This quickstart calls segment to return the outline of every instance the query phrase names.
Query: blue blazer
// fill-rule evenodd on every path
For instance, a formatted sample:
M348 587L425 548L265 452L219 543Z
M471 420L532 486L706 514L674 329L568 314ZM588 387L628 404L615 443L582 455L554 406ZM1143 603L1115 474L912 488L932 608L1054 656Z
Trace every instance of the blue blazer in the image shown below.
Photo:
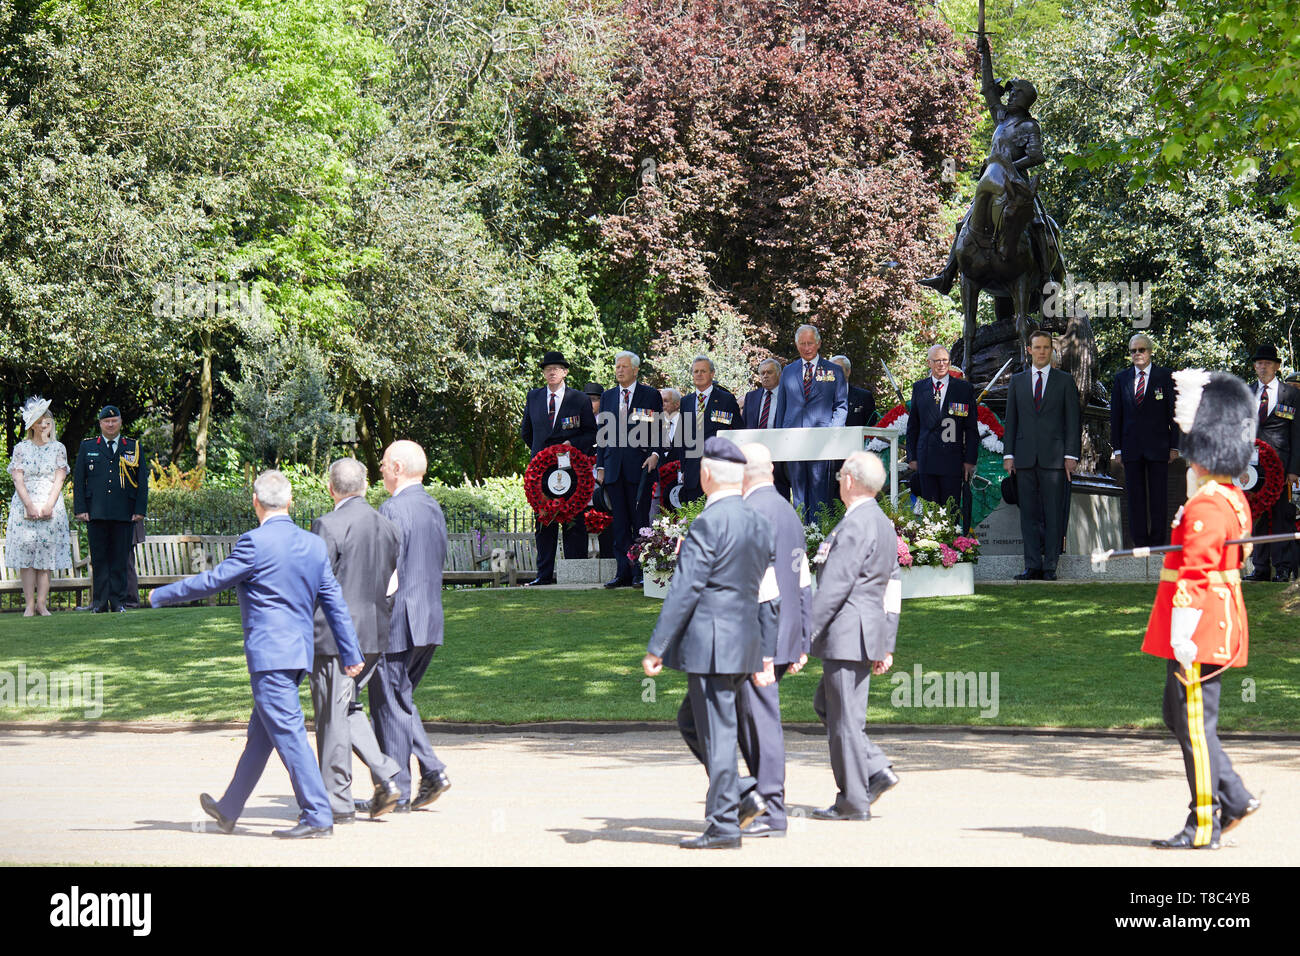
M746 394L744 402L744 412L745 428L754 429L758 428L761 415L763 399L766 390L760 387L752 390ZM782 406L780 384L778 383L769 411L769 426L777 427L776 421L779 417L779 412Z
M818 359L808 400L805 401L803 390L803 359L799 358L786 365L781 376L777 427L837 427L845 425L848 408L848 384L839 366L823 358ZM816 376L830 376L828 380L818 381Z
M234 586L238 595L249 672L311 669L314 656L314 611L317 599L334 634L343 666L349 666L363 662L350 613L331 567L323 539L300 528L286 515L275 515L240 537L229 557L213 569L152 591L151 604L157 606L184 603L207 597Z
M719 431L742 428L743 423L739 405L733 393L715 383L709 396L709 402L705 410L704 431L702 436L695 436L695 456L688 454L683 450L681 454L683 483L687 489L700 488L700 464L704 441L716 435ZM686 434L693 434L698 393L693 390L682 398L680 409L681 417L675 438L681 442Z
M390 618L388 652L399 652L418 647L443 645L444 632L443 609L441 598L442 577L448 546L445 518L439 505L422 485L412 485L399 491L380 506L379 513L396 524L400 535L399 555L397 563L398 585Z
M977 464L980 444L975 389L969 382L949 376L942 409L936 406L933 397L932 377L928 376L913 385L906 437L908 461L917 461L919 473L937 475L961 475L963 464ZM944 441L945 433L953 436L951 441Z
M1113 449L1120 452L1125 462L1142 460L1167 461L1170 448L1177 448L1179 432L1173 420L1175 392L1171 369L1149 365L1143 403L1139 406L1135 399L1136 369L1131 366L1117 374L1111 397L1111 441Z
M617 386L604 392L601 400L597 455L597 465L604 469L604 483L612 484L620 480L635 483L640 481L642 466L651 453L659 453L659 464L664 464L665 454L659 444L663 413L662 398L657 390L638 381L632 392L630 407L633 412L654 413L654 422L645 425L632 421L629 414L625 434L620 435L619 413L621 400L621 388ZM630 447L622 442L630 435L634 435L639 429L649 440L637 447ZM601 445L601 434L612 428L611 436Z

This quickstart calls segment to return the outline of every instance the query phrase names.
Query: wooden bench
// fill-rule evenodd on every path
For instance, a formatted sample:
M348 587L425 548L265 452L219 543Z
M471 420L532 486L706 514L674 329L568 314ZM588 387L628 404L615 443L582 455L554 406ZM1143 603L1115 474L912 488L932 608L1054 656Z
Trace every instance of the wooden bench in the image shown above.
M154 588L181 580L214 567L228 556L239 537L235 535L189 535L150 535L134 549L138 580L140 588ZM214 594L206 600L209 605L214 604L217 598Z
M485 583L498 587L505 585L516 586L520 573L528 573L528 579L536 576L536 559L535 542L533 534L489 532L484 534L470 533L454 533L448 535L448 549L444 567L443 580L445 584ZM501 552L495 562L493 551Z
M51 574L50 591L75 591L77 604L82 603L82 592L90 590L92 586L89 556L81 556L78 534L72 529L70 536L72 567L63 569L58 569ZM6 540L0 536L0 593L16 592L21 594L22 586L19 570L7 566L4 547Z

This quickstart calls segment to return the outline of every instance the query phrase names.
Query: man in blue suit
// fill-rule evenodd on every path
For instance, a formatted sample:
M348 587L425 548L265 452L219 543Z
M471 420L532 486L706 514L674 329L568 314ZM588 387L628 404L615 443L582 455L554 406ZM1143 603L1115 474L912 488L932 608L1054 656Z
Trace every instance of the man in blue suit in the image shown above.
M781 375L777 428L838 427L845 425L848 409L848 385L840 366L819 357L820 332L813 325L802 325L797 329L795 343L801 358L788 364ZM795 508L802 511L802 519L809 524L814 520L820 506L829 502L831 495L831 462L821 461L788 461L787 470Z
M434 753L413 696L438 647L443 644L444 628L441 588L448 543L445 520L438 502L422 487L428 460L422 448L411 440L398 440L386 448L380 465L384 484L391 497L380 506L380 513L396 525L400 534L397 582L384 661L371 684L372 713L377 737L383 752L394 759L402 770L392 779L402 794L395 812L408 812L433 802L451 786L444 763ZM410 762L414 753L422 773L416 797L409 799L411 784Z
M1152 365L1153 344L1147 336L1138 333L1131 338L1129 348L1132 365L1117 375L1111 398L1111 440L1114 456L1124 467L1128 517L1133 543L1137 547L1165 545L1170 527L1166 517L1168 466L1177 455L1178 431L1173 419L1175 393L1171 370Z
M980 445L975 390L970 383L949 375L949 352L941 344L929 348L927 359L931 375L913 384L906 438L908 465L919 475L919 497L943 504L954 499L960 509L962 486L975 472Z
M692 362L691 371L694 388L681 400L681 423L678 427L683 434L682 483L681 501L685 503L704 496L700 481L700 461L705 441L723 430L740 428L743 424L740 407L733 393L713 381L716 371L713 361L706 355L697 355Z
M287 514L292 501L290 483L279 471L266 471L253 484L253 506L261 525L240 537L229 557L214 569L151 592L152 607L191 602L235 586L238 593L254 707L249 723L246 745L231 782L219 802L203 792L200 805L225 833L231 833L274 748L288 771L301 812L297 826L273 833L283 838L324 838L333 834L333 815L320 770L307 738L297 687L312 668L314 653L313 613L318 598L336 641L344 673L353 678L362 671L363 661L351 617L332 570L325 544L320 538L296 526Z
M660 438L663 404L659 390L638 382L640 359L635 353L623 351L616 354L614 369L617 386L603 393L598 421L597 450L597 481L603 484L613 510L614 547L618 574L604 587L640 586L642 577L640 566L632 564L627 554L640 528L649 525L650 494L661 458Z

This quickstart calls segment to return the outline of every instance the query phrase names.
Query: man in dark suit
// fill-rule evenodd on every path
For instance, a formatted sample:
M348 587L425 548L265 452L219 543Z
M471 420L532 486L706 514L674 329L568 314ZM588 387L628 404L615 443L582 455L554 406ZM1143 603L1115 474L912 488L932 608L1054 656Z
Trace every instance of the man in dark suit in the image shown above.
M1178 453L1178 429L1174 422L1175 389L1171 370L1153 365L1153 344L1147 336L1139 333L1130 338L1129 347L1132 365L1117 375L1111 397L1111 440L1114 456L1124 467L1128 519L1133 542L1136 547L1161 546L1167 542L1169 526L1166 514L1168 467Z
M768 429L776 427L780 402L781 365L776 359L768 358L758 365L759 387L747 393L743 404L744 427L748 429ZM785 462L774 462L774 487L783 498L790 499L791 491Z
M404 812L430 804L451 786L444 763L434 754L413 696L438 647L443 644L442 576L448 544L444 515L436 500L422 487L428 461L422 448L414 441L398 440L386 449L380 466L384 484L391 497L381 505L380 513L395 524L400 534L397 583L384 658L371 682L371 701L376 734L383 752L394 759L400 768L394 781L401 795L395 811ZM417 794L407 802L411 784L410 763L413 752L420 766L421 778Z
M839 427L845 425L848 403L848 386L840 366L819 357L820 333L813 325L802 325L796 332L796 345L801 358L790 363L782 373L777 428ZM806 523L814 522L819 508L830 501L832 461L790 461L787 465L794 505Z
M598 418L597 480L603 484L613 509L614 546L618 573L605 587L640 586L642 577L640 566L632 564L627 554L640 528L649 525L650 496L662 455L659 447L663 407L658 390L638 382L640 359L634 352L622 351L615 357L615 377L618 385L604 393Z
M334 510L315 519L310 530L325 542L331 566L349 610L365 667L355 680L345 672L322 606L316 608L314 625L315 657L310 679L319 765L330 799L335 824L353 822L356 810L351 792L353 750L378 781L372 800L363 804L373 819L392 810L402 795L393 780L401 768L382 751L359 698L360 689L370 681L388 643L391 597L387 591L398 562L399 530L365 501L367 478L365 466L352 457L336 460L329 469L328 490L335 503Z
M1296 525L1296 510L1290 491L1300 473L1300 390L1278 378L1281 362L1275 346L1265 345L1258 347L1253 358L1257 381L1250 386L1257 404L1258 428L1257 436L1277 452L1286 475L1286 486L1271 510L1255 524L1254 535L1292 532ZM1269 581L1270 565L1274 573L1272 580L1281 582L1289 580L1297 571L1296 542L1256 545L1252 554L1252 574L1245 579L1253 581Z
M107 405L99 411L100 436L82 441L76 458L73 487L75 517L87 522L93 580L92 605L94 612L123 611L128 600L127 577L136 523L143 522L147 509L149 468L137 441L120 434L122 422L117 406Z
M845 426L872 426L877 419L876 405L873 391L867 388L854 386L851 382L852 361L845 355L837 355L832 357L831 361L840 366L848 386L848 402Z
M542 366L547 386L528 391L520 434L534 456L545 447L566 443L587 454L595 452L596 422L589 399L581 392L565 386L564 381L569 367L561 352L551 351L543 355ZM538 521L536 525L537 576L524 586L556 584L554 569L559 529L555 522L544 524ZM564 552L566 558L587 558L587 531L583 520L580 516L564 529Z
M732 442L716 437L705 443L700 478L708 500L683 541L669 590L643 660L644 673L656 677L665 665L688 674L688 693L678 713L678 725L688 746L705 765L710 779L705 809L709 828L701 836L682 840L682 848L740 848L742 826L749 822L742 814L736 759L738 740L736 699L742 682L752 678L766 684L774 680L762 661L775 655L778 625L777 586L772 568L775 558L773 528L758 512L745 506L741 497L744 456ZM763 808L760 801L753 801L750 812L756 816Z
M918 474L920 498L946 504L951 498L960 506L963 482L968 482L975 471L980 446L975 391L969 382L949 375L949 352L942 345L934 345L929 350L926 358L932 374L913 384L906 439L910 468Z
M1065 532L1066 482L1070 481L1081 452L1081 421L1078 391L1071 376L1051 366L1053 343L1050 333L1039 330L1031 334L1029 350L1032 367L1013 376L1008 388L1004 443L1004 468L1016 477L1026 570L1016 576L1016 580L1056 580L1056 570Z
M870 820L870 804L898 782L887 757L865 732L870 675L883 675L892 667L901 603L901 584L894 526L874 499L887 479L881 459L869 452L858 452L848 457L840 471L840 489L847 513L818 552L823 559L810 617L811 653L823 660L823 675L814 699L814 709L827 730L832 769L838 792L833 806L812 812L815 819L842 821Z
M720 431L739 428L743 425L740 408L735 396L728 390L714 382L715 365L707 355L697 355L692 362L691 371L694 388L681 401L681 411L683 432L682 473L683 477L681 499L685 503L704 496L700 481L700 456L705 442Z
M150 601L154 607L189 602L237 587L254 708L249 721L246 744L233 778L220 801L205 793L200 796L201 807L226 834L231 833L274 748L287 769L301 814L297 826L273 834L286 839L329 837L334 832L330 801L309 743L297 688L313 664L313 611L318 600L335 637L344 675L355 678L364 667L351 616L331 567L324 541L297 527L287 513L291 505L291 485L280 471L267 471L253 483L253 506L261 525L239 537L229 557L211 571L153 590Z
M740 448L746 459L742 497L746 505L765 517L774 530L776 561L774 567L780 602L778 639L775 654L763 663L772 669L774 681L762 687L751 681L742 682L737 700L740 748L749 772L740 782L742 806L755 792L767 809L741 832L746 836L783 836L787 828L784 794L785 760L779 685L785 674L798 674L807 661L812 593L804 528L792 506L776 492L773 481L773 463L767 447L751 442Z

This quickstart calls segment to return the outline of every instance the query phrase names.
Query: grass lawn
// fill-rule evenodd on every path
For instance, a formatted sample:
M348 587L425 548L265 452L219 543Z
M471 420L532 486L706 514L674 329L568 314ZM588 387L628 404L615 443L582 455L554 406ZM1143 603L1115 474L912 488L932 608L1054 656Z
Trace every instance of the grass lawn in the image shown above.
M1038 587L981 586L973 597L905 602L893 675L872 680L871 722L1124 728L1159 727L1164 663L1138 651L1155 587L1147 584L1062 584ZM545 591L503 590L445 592L447 643L438 653L416 697L426 720L512 723L551 720L671 720L684 692L684 676L666 671L650 685L638 666L661 603L631 591ZM86 720L85 709L19 705L3 698L3 682L25 664L29 687L35 672L103 672L103 720L246 721L251 702L236 608L195 607L106 615L67 611L42 620L0 614L0 720ZM1230 672L1223 684L1222 729L1300 731L1300 619L1279 610L1283 586L1264 584L1246 589L1251 634L1250 665ZM902 677L911 696L918 664L923 672L997 672L997 716L980 716L980 706L906 706ZM812 660L806 673L782 682L785 719L814 722L812 700L820 667ZM914 704L931 703L924 691Z

